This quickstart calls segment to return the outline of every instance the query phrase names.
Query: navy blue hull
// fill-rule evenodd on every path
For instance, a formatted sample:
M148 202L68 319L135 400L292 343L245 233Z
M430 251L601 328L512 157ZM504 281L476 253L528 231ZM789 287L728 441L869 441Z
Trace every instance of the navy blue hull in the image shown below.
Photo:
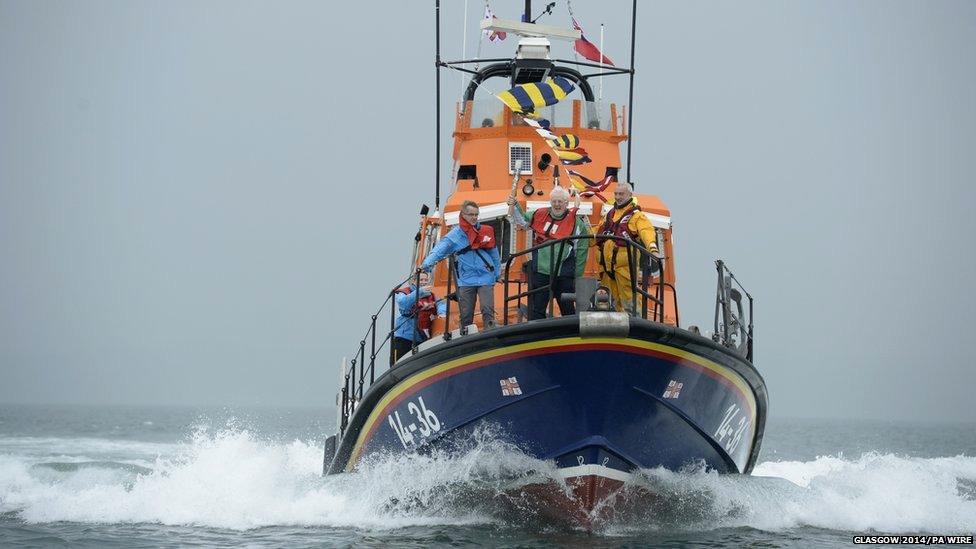
M629 472L635 469L661 467L676 470L685 466L702 464L721 473L748 472L756 458L765 418L765 386L753 367L708 341L673 328L637 320L627 337L579 338L577 325L567 319L554 319L529 330L525 326L472 336L417 355L383 376L364 398L349 425L330 471L352 470L360 459L371 455L457 448L470 440L476 430L486 429L536 458L554 461L558 467L581 476L600 470Z

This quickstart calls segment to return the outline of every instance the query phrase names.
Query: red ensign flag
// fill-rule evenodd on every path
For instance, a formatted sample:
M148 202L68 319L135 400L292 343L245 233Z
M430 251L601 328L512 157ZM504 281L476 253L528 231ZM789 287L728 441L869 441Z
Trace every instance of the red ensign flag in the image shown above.
M580 55L586 59L595 62L601 62L607 65L614 66L613 62L605 55L600 52L599 48L585 38L582 33L582 28L574 17L573 22L574 29L579 30L581 34L581 38L575 41L574 50Z

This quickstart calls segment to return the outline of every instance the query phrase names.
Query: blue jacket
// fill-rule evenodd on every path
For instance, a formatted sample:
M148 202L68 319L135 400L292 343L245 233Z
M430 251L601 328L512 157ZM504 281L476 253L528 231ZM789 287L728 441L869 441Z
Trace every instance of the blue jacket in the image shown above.
M456 260L458 287L485 286L493 285L502 276L498 249L496 248L485 250L470 250L458 256ZM441 260L469 246L468 237L460 227L455 227L445 235L431 251L425 259L421 268L428 272ZM485 261L492 265L495 270L487 270Z
M394 337L421 342L429 338L421 330L417 330L414 316L408 316L417 299L416 285L410 285L410 294L396 293L395 298L398 314L395 322ZM436 307L437 315L442 316L446 314L446 303L442 298L436 302ZM430 294L426 291L421 291L421 298Z

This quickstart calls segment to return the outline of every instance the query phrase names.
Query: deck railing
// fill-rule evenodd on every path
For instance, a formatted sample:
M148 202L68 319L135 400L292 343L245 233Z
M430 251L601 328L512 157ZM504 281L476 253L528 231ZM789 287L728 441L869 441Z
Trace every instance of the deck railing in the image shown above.
M752 363L754 352L753 344L754 338L753 311L754 300L728 268L722 260L717 260L716 265L718 276L714 322L713 340L737 352ZM748 299L748 319L746 316L742 301L743 293Z
M630 276L632 296L629 311L646 319L658 322L665 322L664 288L671 288L675 314L677 314L676 296L673 286L664 281L665 259L654 256L649 250L640 244L622 237L586 235L554 240L514 253L507 259L504 270L504 304L502 308L502 324L509 325L508 309L510 302L516 301L516 310L523 299L540 292L548 292L547 318L552 316L553 299L563 298L554 294L553 276L558 276L557 257L562 258L567 246L579 245L584 241L588 247L592 241L615 240L621 247L620 253L626 253ZM385 349L392 354L392 341L397 325L397 320L418 322L416 315L408 321L397 315L395 295L404 284L411 281L415 288L419 287L420 269L394 286L388 293L383 303L371 317L370 323L343 375L343 385L339 393L340 419L339 431L343 433L366 389L375 382L377 375L377 357L386 356ZM547 284L522 291L523 285L528 283L522 276L513 276L513 263L516 258L535 253L547 247L553 247L556 253L550 253L550 276ZM451 256L448 263L447 289L445 293L446 319L440 334L431 334L431 338L440 337L444 342L452 339L450 318L457 288L455 259ZM390 328L381 333L378 329L379 321L389 306ZM650 265L644 268L642 277L638 277L641 254L651 259ZM590 309L589 302L577 303L577 312ZM417 354L419 342L413 341L412 352ZM511 285L516 285L516 294L510 295ZM653 271L660 273L658 277L652 278ZM572 255L567 260L576 261Z
M564 296L554 296L554 280L563 261L576 261L572 256L557 263L557 258L563 258L567 246L580 245L584 243L588 246L595 240L598 246L609 240L614 241L626 255L631 289L631 300L630 307L623 307L632 314L637 315L639 301L641 306L639 316L646 319L663 323L665 319L664 289L669 286L673 291L673 286L663 280L665 258L656 255L639 243L624 237L598 235L577 235L549 241L511 254L505 265L504 308L506 312L510 301L517 301L516 308L521 307L521 300L539 292L548 292L547 317L552 316L554 298L560 299ZM555 248L549 255L550 259L548 283L522 292L521 287L522 281L521 277L513 280L511 274L513 263L516 258L527 255L538 256L537 252L546 248ZM510 283L518 282L518 292L514 295L509 295ZM581 303L577 299L577 311L589 310L589 303ZM659 273L658 280L652 283L652 274L655 270ZM504 324L508 325L508 315L504 313ZM648 302L654 304L649 314ZM645 265L641 260L642 256L648 260ZM649 292L649 288L653 288L654 293Z
M518 312L523 300L539 292L548 292L547 318L553 316L553 300L565 297L554 295L554 277L558 275L557 258L563 258L567 246L582 245L583 242L613 240L620 245L620 253L626 253L632 296L629 310L632 314L656 322L665 323L665 288L670 288L673 310L677 324L677 304L673 286L664 281L666 258L657 257L641 244L622 237L588 235L571 237L550 241L512 254L506 262L504 272L504 303L502 309L502 324L509 325L509 304L514 301ZM395 296L404 283L413 282L415 288L419 286L420 270L392 288L381 306L371 317L371 321L348 367L343 373L343 385L339 394L340 414L340 433L344 432L365 390L376 381L377 359L390 342L390 354L397 320ZM718 274L713 340L753 362L754 353L753 299L722 260L715 262ZM516 258L539 252L547 247L551 247L548 283L524 290L522 285L528 283L522 275L512 276ZM446 295L446 317L441 334L430 335L448 342L452 337L450 318L456 287L454 257L449 258ZM378 321L389 306L390 327L384 335L378 331ZM593 309L587 300L581 300L577 290L577 312ZM650 259L650 264L641 269L641 254ZM419 351L418 342L413 341L412 354ZM748 308L744 307L742 300L744 295L748 300ZM571 253L564 261L576 261ZM513 284L516 289L516 294L509 294ZM416 314L411 321L417 322Z
M348 423L348 419L353 413L367 386L367 375L370 385L375 381L376 369L376 359L393 336L396 316L396 306L394 297L398 289L412 277L408 277L392 288L383 303L372 317L370 324L350 362L349 367L344 371L343 382L339 397L340 413L340 432L344 432ZM390 306L391 327L381 342L377 345L377 321L383 313L387 306ZM366 346L367 338L370 342L369 362L367 367L366 356Z

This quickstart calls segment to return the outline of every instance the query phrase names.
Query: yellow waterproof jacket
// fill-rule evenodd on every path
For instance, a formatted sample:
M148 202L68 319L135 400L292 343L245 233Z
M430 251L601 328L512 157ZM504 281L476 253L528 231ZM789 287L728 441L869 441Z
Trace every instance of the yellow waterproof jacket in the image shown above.
M649 218L640 211L633 211L634 215L631 216L627 223L628 236L652 252L658 253L656 232ZM626 248L620 248L614 259L614 248L618 246L613 240L606 240L601 245L601 251L606 263L608 267L613 263L612 267L626 267L628 263ZM619 209L615 206L611 213L611 219L615 224L631 211L629 207ZM600 229L601 233L605 230L605 217ZM636 198L632 198L633 204L639 206ZM632 249L632 253L637 251Z

